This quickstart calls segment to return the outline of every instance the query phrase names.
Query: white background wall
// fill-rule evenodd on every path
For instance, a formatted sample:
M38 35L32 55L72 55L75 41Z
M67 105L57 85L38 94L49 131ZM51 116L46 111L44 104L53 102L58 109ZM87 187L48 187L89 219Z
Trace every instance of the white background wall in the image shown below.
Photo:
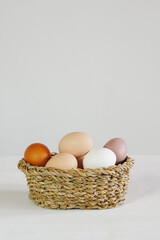
M63 135L71 131L83 131L89 133L94 138L94 146L103 146L108 139L120 136L127 141L130 154L160 154L160 0L103 0L78 0L56 0L13 0L0 0L0 7L0 141L0 155L22 155L26 147L33 142L41 142L47 145L51 151L57 151L57 143Z

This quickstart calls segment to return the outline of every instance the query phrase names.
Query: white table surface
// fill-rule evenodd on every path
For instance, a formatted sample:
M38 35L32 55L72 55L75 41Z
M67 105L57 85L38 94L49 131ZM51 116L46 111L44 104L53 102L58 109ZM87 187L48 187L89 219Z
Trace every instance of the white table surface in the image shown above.
M135 164L131 171L130 181L125 203L124 204L112 209L100 210L56 210L44 209L37 206L30 200L28 198L28 188L26 184L25 175L17 169L17 164L20 157L0 157L0 240L37 240L56 240L60 239L69 240L82 240L86 239L97 240L106 239L113 240L146 240L160 240L160 156L137 156Z

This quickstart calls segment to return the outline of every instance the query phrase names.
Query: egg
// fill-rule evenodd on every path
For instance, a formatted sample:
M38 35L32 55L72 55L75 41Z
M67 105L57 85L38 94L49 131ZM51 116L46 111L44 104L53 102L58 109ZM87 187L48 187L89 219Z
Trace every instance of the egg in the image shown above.
M84 169L88 168L93 169L103 167L109 167L115 165L116 161L116 156L114 152L109 149L105 148L95 148L88 152L84 157L83 161L83 165Z
M84 169L83 168L83 160L85 155L82 156L77 158L78 164L78 168Z
M116 164L120 163L125 160L125 159L127 155L127 145L125 141L123 139L119 138L113 138L104 145L104 148L107 148L111 150L115 153L117 158L116 163Z
M77 168L77 164L78 166L77 160L72 154L68 153L59 153L52 157L51 158L47 163L45 167L51 167L63 170L69 170L73 168Z
M87 134L82 132L73 132L66 135L60 140L58 148L60 153L68 153L72 154L77 158L82 156L86 154L92 148L93 142L92 138Z
M38 143L34 143L30 145L29 145L25 151L24 156L25 161L35 166L45 166L45 165L49 159L51 155L49 150L44 144Z

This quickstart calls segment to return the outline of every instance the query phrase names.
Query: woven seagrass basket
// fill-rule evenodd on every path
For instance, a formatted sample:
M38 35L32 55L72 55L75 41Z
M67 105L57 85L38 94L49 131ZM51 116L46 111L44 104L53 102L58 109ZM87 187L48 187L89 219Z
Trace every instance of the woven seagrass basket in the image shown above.
M49 167L49 168L33 166L21 159L18 164L18 168L25 174L27 179L27 183L29 187L29 198L35 202L38 206L54 209L101 209L112 208L124 202L126 193L128 186L129 176L130 170L134 163L133 159L129 157L122 163L108 168L86 169L74 169L65 171Z

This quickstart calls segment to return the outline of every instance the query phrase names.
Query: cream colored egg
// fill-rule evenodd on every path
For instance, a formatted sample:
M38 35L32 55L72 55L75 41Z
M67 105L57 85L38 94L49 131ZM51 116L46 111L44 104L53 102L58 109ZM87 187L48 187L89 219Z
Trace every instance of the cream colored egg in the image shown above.
M51 167L63 170L69 170L73 168L77 168L78 162L77 164L77 160L72 154L68 153L60 153L50 158L50 159L45 166L46 167Z
M109 167L115 165L116 161L116 156L114 152L109 149L105 148L97 148L93 149L85 155L83 161L83 165L84 169L88 168L93 169L104 167Z
M59 152L66 152L72 154L76 157L80 157L84 155L91 150L93 144L93 140L92 139L88 134L81 132L73 132L64 136L59 143L58 149L59 147Z

